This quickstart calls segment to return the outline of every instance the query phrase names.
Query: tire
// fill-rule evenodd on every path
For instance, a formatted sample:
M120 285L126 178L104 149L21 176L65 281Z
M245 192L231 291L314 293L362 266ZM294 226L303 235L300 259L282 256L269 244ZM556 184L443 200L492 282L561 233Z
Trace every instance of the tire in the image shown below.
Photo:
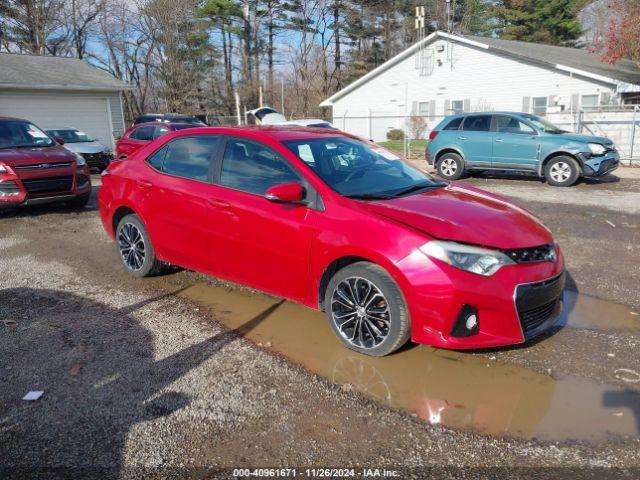
M545 179L549 185L560 187L569 187L576 183L581 174L580 166L574 158L567 156L558 156L551 159L545 166Z
M72 200L68 201L67 204L68 205L73 208L82 209L86 206L90 199L91 193L91 191L90 191L86 193L78 196Z
M116 246L121 262L129 274L139 277L143 277L155 275L161 272L163 268L163 263L157 259L152 245L146 229L138 216L133 213L122 218L119 222L116 228ZM136 250L131 250L133 245Z
M367 262L357 262L338 271L329 282L324 299L324 310L330 325L338 339L348 348L369 356L385 356L403 346L410 339L410 317L403 295L393 278L380 266ZM359 302L360 308L355 307Z
M455 153L444 153L438 160L436 169L439 176L448 180L456 180L461 178L464 174L464 162L461 156Z

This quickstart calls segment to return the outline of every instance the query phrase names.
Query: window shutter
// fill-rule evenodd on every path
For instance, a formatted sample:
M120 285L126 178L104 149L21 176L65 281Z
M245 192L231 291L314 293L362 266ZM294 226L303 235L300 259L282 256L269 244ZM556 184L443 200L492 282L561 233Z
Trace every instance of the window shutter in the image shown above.
M418 106L418 102L413 100L411 110L411 115L416 115L419 113Z
M469 112L471 108L470 104L470 100L469 98L465 98L463 102L463 108L465 112Z
M530 105L531 101L529 96L524 96L522 99L522 111L525 113L529 113L530 111Z
M579 107L579 94L572 94L571 97L571 109L575 111L577 111Z
M450 99L445 99L444 102L444 114L445 116L450 114L451 113L450 110L451 110L450 103L451 103Z
M547 107L551 107L556 105L555 104L554 99L555 95L549 95L548 98L547 103Z
M607 105L611 104L611 92L601 92L600 99L600 105Z
M434 100L430 100L429 105L429 118L432 119L435 115L436 101Z

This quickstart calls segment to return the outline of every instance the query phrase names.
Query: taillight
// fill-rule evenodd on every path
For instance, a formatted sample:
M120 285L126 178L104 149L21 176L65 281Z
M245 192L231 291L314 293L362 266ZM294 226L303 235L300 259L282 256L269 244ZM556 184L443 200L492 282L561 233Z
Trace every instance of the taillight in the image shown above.
M432 140L436 138L436 137L439 133L439 131L434 130L430 132L429 136L429 140Z

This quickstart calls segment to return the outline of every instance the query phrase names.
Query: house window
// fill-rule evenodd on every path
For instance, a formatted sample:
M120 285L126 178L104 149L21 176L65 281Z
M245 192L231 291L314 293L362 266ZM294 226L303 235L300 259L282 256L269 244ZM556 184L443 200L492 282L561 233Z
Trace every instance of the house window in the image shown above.
M532 102L532 106L533 114L542 116L546 115L547 111L547 97L533 97Z
M464 101L462 100L453 100L451 104L451 109L453 114L459 114L464 112Z
M418 115L424 116L429 115L429 102L419 102L418 107Z
M597 107L598 105L599 95L597 94L594 94L590 95L582 95L581 100L581 106L584 108L588 108Z

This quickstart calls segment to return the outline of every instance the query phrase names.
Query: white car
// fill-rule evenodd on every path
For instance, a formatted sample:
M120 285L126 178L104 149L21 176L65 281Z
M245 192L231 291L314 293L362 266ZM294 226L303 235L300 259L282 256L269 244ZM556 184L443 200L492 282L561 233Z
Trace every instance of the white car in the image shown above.
M113 153L110 148L89 136L89 135L73 127L59 127L55 128L47 128L46 131L49 136L63 145L67 150L81 155L85 160L91 170L97 170L101 172L106 168L113 159Z
M285 125L300 126L314 128L338 129L330 123L321 119L303 119L287 120L283 115L272 108L268 107L262 107L246 112L256 119L256 124L263 125Z

